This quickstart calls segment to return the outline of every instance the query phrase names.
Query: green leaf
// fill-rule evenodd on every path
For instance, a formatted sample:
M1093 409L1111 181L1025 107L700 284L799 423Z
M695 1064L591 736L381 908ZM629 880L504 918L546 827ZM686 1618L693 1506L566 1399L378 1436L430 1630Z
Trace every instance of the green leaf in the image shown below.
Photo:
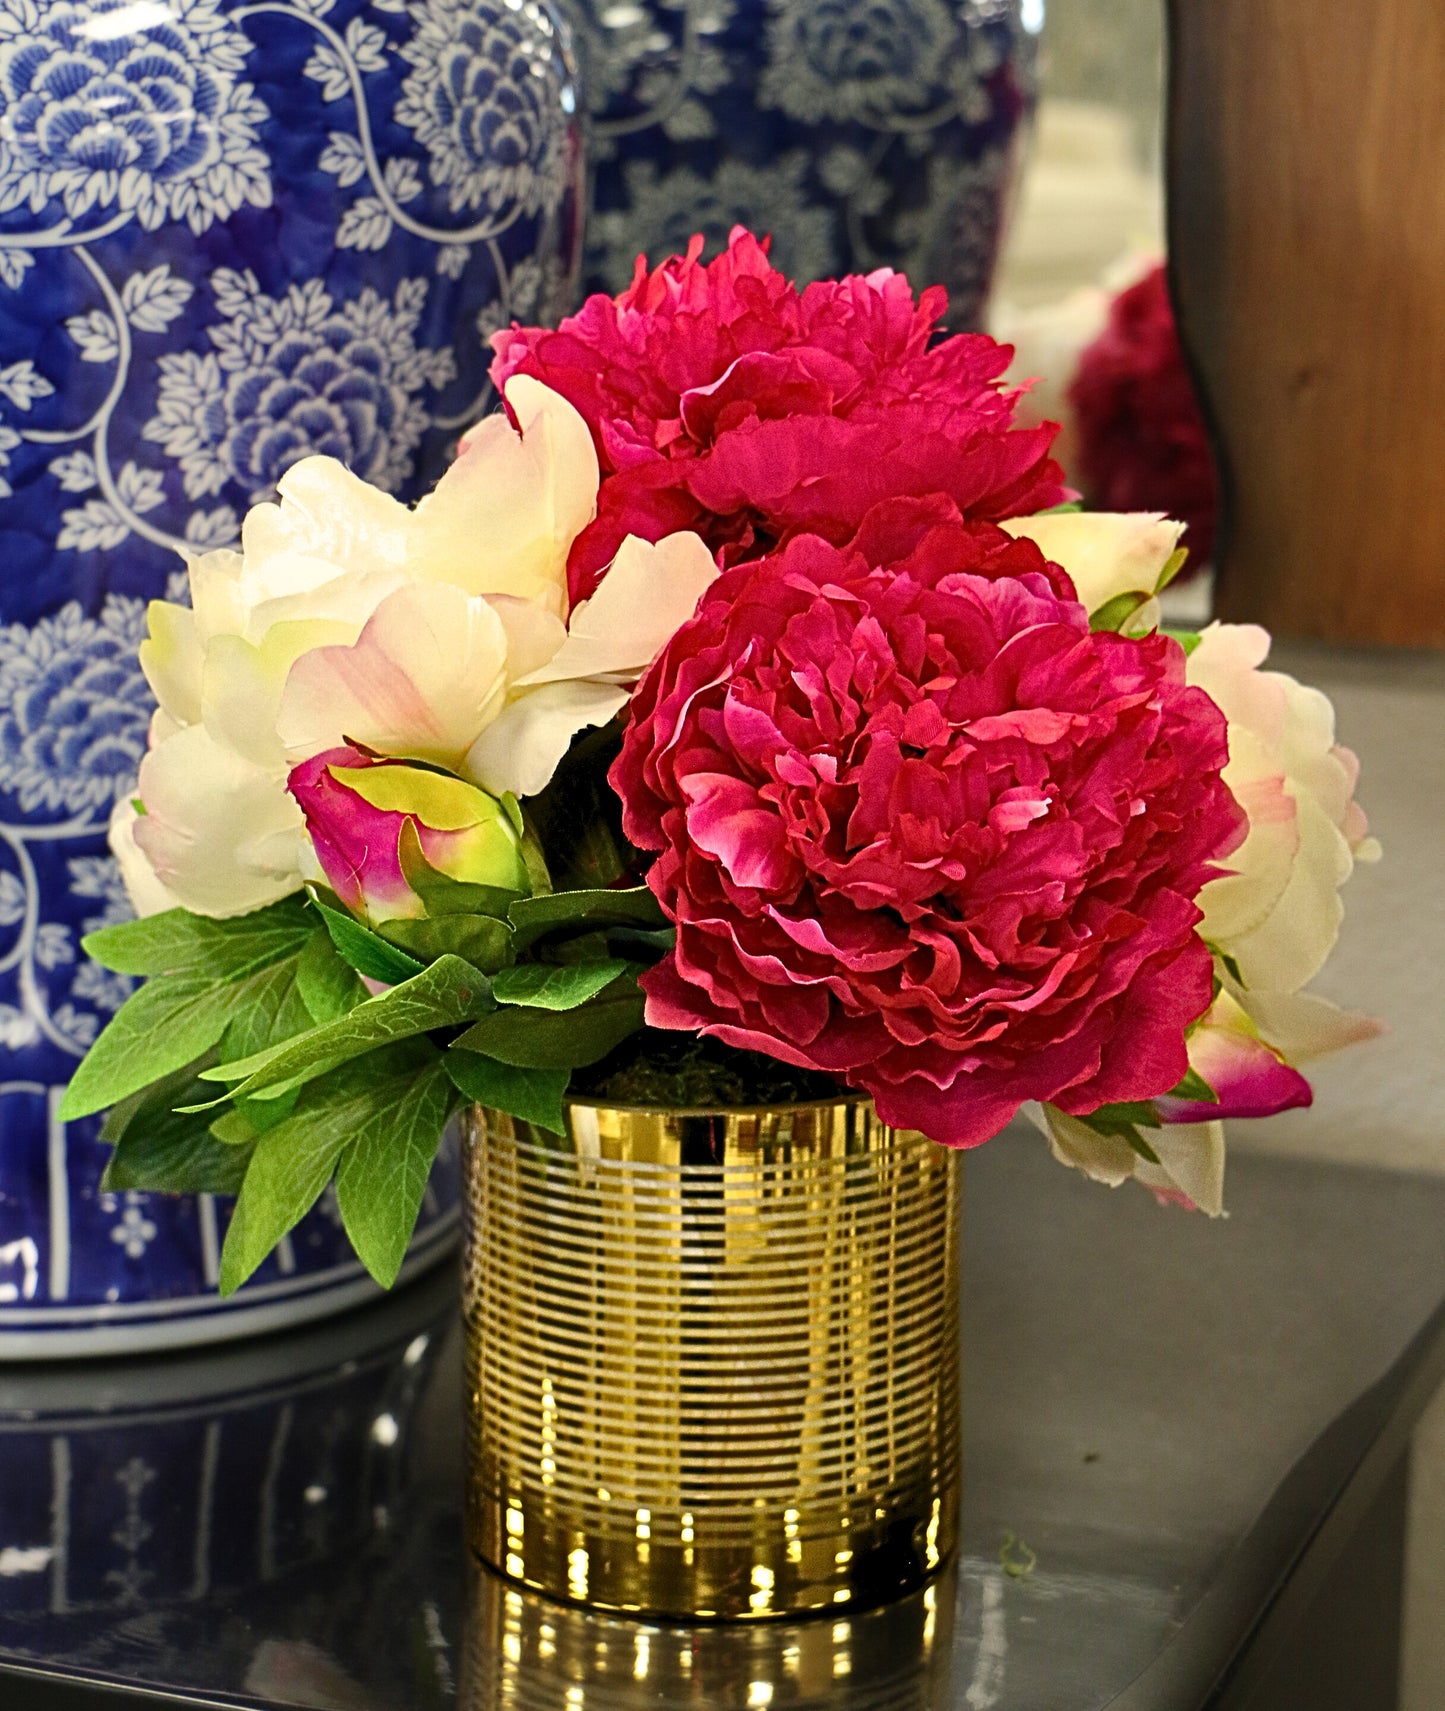
M66 1122L97 1112L185 1066L217 1044L225 1030L249 1000L252 982L265 977L265 970L247 980L218 985L212 975L197 970L154 976L126 1001L80 1063L62 1101L58 1115Z
M388 1086L410 1088L407 1074L398 1074L395 1054L381 1053L310 1083L292 1114L257 1141L225 1239L220 1270L220 1293L227 1297L246 1281L280 1241L313 1206L330 1179L339 1157L382 1103Z
M223 1114L210 1124L210 1132L216 1140L229 1147L252 1145L264 1134L292 1115L299 1098L299 1088L275 1099L248 1099ZM203 1120L212 1107L206 1106L196 1112L198 1120ZM200 1091L204 1093L211 1090L203 1086Z
M251 984L246 1001L237 1007L223 1037L220 1056L222 1062L250 1055L280 1041L306 1031L314 1023L297 990L296 981L300 955L292 955L260 972ZM316 927L313 932L324 939L322 930Z
M623 977L585 1005L565 1012L541 1011L508 1006L485 1017L453 1043L452 1050L466 1049L517 1067L567 1069L585 1066L601 1059L644 1023L644 999L634 979Z
M289 898L261 910L230 919L214 920L179 909L98 929L81 940L84 951L103 966L133 976L204 970L214 978L237 977L300 949L311 929L302 899Z
M338 952L328 930L316 929L299 959L296 974L296 990L313 1023L325 1023L338 1019L368 997L367 990L354 970Z
M611 927L667 928L668 923L651 891L645 885L626 889L580 889L520 900L512 904L508 915L516 931L515 948L520 953L548 933L561 930L588 931Z
M1165 634L1178 643L1187 657L1192 654L1199 645L1203 637L1198 631L1190 631L1171 628L1164 628L1161 633Z
M594 997L630 967L622 959L608 958L580 964L556 965L532 963L503 970L493 979L493 995L500 1003L558 1011L572 1011Z
M442 1062L435 1057L429 1065L406 1082L382 1088L374 1095L372 1106L342 1160L337 1177L337 1198L346 1231L363 1263L382 1288L392 1287L410 1244L441 1135L456 1100L452 1083Z
M389 1043L481 1017L495 1007L487 978L461 958L444 956L416 976L359 1005L340 1018L248 1058L204 1071L207 1081L233 1083L230 1094L237 1098L274 1088L278 1093Z
M1158 1155L1137 1128L1126 1125L1120 1132L1135 1153L1147 1162L1159 1166L1161 1161Z
M128 1133L114 1151L101 1180L101 1191L115 1193L123 1191L233 1195L239 1192L251 1160L251 1146L227 1146L209 1133L203 1119L175 1117L173 1122L160 1122Z
M371 979L394 985L420 973L425 964L393 946L349 915L327 904L313 892L310 904L320 913L337 951L356 972Z
M494 973L511 961L513 932L507 922L489 914L443 914L433 918L387 922L384 930L386 938L427 963L446 954L459 955L485 973Z
M1161 1119L1150 1101L1122 1101L1104 1105L1080 1120L1103 1133L1120 1133L1123 1126L1161 1127Z
M1179 546L1170 556L1161 570L1155 586L1154 593L1159 594L1172 583L1183 569L1189 558L1189 547Z
M1121 1102L1098 1109L1078 1120L1099 1134L1123 1139L1138 1156L1155 1165L1160 1163L1158 1155L1140 1132L1139 1123L1156 1128L1162 1125L1152 1105L1138 1102Z
M1033 514L1043 516L1078 513L1084 511L1084 504L1082 500L1075 500L1060 503Z
M1241 988L1247 986L1237 961L1233 956L1220 950L1216 947L1210 946L1212 953L1234 982Z
M249 1154L221 1148L208 1133L204 1119L179 1114L173 1107L193 1097L203 1085L197 1080L199 1070L210 1062L211 1054L163 1078L111 1108L102 1130L102 1136L114 1149L100 1184L103 1192L131 1190L180 1193L234 1193L239 1187Z
M1091 632L1120 631L1125 623L1150 597L1144 592L1130 591L1113 597L1090 615L1089 623Z
M1218 1095L1202 1075L1191 1067L1176 1086L1171 1089L1167 1097L1201 1102L1218 1103Z
M497 1110L560 1135L567 1134L563 1103L570 1076L569 1069L531 1069L504 1064L471 1051L448 1051L443 1059L451 1080L470 1102Z

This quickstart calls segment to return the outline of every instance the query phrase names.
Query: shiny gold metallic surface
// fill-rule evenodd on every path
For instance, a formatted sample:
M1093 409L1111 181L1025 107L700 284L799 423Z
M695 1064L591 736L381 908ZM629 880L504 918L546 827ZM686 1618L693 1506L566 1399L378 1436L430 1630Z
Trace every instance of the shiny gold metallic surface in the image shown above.
M477 1561L468 1575L457 1711L725 1711L768 1707L772 1711L953 1711L965 1701L955 1675L954 1628L959 1597L958 1575L950 1565L920 1590L883 1608L752 1624L745 1630L719 1623L679 1626L567 1606L520 1588Z
M465 1144L467 1234L464 1264L470 1423L469 1534L476 1552L515 1581L595 1608L693 1618L755 1619L877 1603L917 1588L949 1555L956 1539L959 1478L957 1154L881 1123L864 1100L707 1114L572 1105L567 1140L490 1112L473 1113Z

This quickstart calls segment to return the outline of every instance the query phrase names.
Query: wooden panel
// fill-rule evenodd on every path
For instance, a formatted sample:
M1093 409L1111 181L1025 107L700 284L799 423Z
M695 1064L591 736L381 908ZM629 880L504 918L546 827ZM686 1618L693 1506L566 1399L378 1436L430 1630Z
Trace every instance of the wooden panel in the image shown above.
M1184 335L1224 451L1227 529L1220 574L1219 615L1264 622L1279 633L1342 640L1445 644L1445 0L1171 0L1170 230L1174 284Z

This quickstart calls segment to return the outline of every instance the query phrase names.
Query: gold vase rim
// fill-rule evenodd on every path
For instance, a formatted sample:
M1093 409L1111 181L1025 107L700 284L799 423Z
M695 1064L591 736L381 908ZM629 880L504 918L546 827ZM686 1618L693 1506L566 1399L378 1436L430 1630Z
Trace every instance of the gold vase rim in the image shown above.
M722 1118L761 1116L775 1113L830 1109L868 1104L870 1097L867 1093L847 1092L833 1097L750 1104L682 1106L633 1103L585 1097L563 1096L564 1109L590 1109L595 1111L665 1118L717 1117Z

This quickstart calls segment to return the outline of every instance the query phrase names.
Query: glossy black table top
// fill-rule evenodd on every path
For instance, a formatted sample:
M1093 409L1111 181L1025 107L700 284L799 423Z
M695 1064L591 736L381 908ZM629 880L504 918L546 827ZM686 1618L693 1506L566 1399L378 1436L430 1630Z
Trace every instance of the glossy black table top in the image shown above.
M460 1349L449 1274L317 1330L194 1357L0 1371L0 1706L280 1705L352 1711L616 1711L635 1706L827 1706L832 1711L1161 1711L1198 1706L1340 1513L1396 1459L1445 1365L1445 1181L1236 1156L1223 1224L1160 1208L1133 1187L1110 1194L1060 1169L1031 1135L1014 1131L969 1159L965 1219L965 1533L962 1557L926 1594L849 1620L684 1630L599 1618L514 1591L470 1564L461 1537Z

